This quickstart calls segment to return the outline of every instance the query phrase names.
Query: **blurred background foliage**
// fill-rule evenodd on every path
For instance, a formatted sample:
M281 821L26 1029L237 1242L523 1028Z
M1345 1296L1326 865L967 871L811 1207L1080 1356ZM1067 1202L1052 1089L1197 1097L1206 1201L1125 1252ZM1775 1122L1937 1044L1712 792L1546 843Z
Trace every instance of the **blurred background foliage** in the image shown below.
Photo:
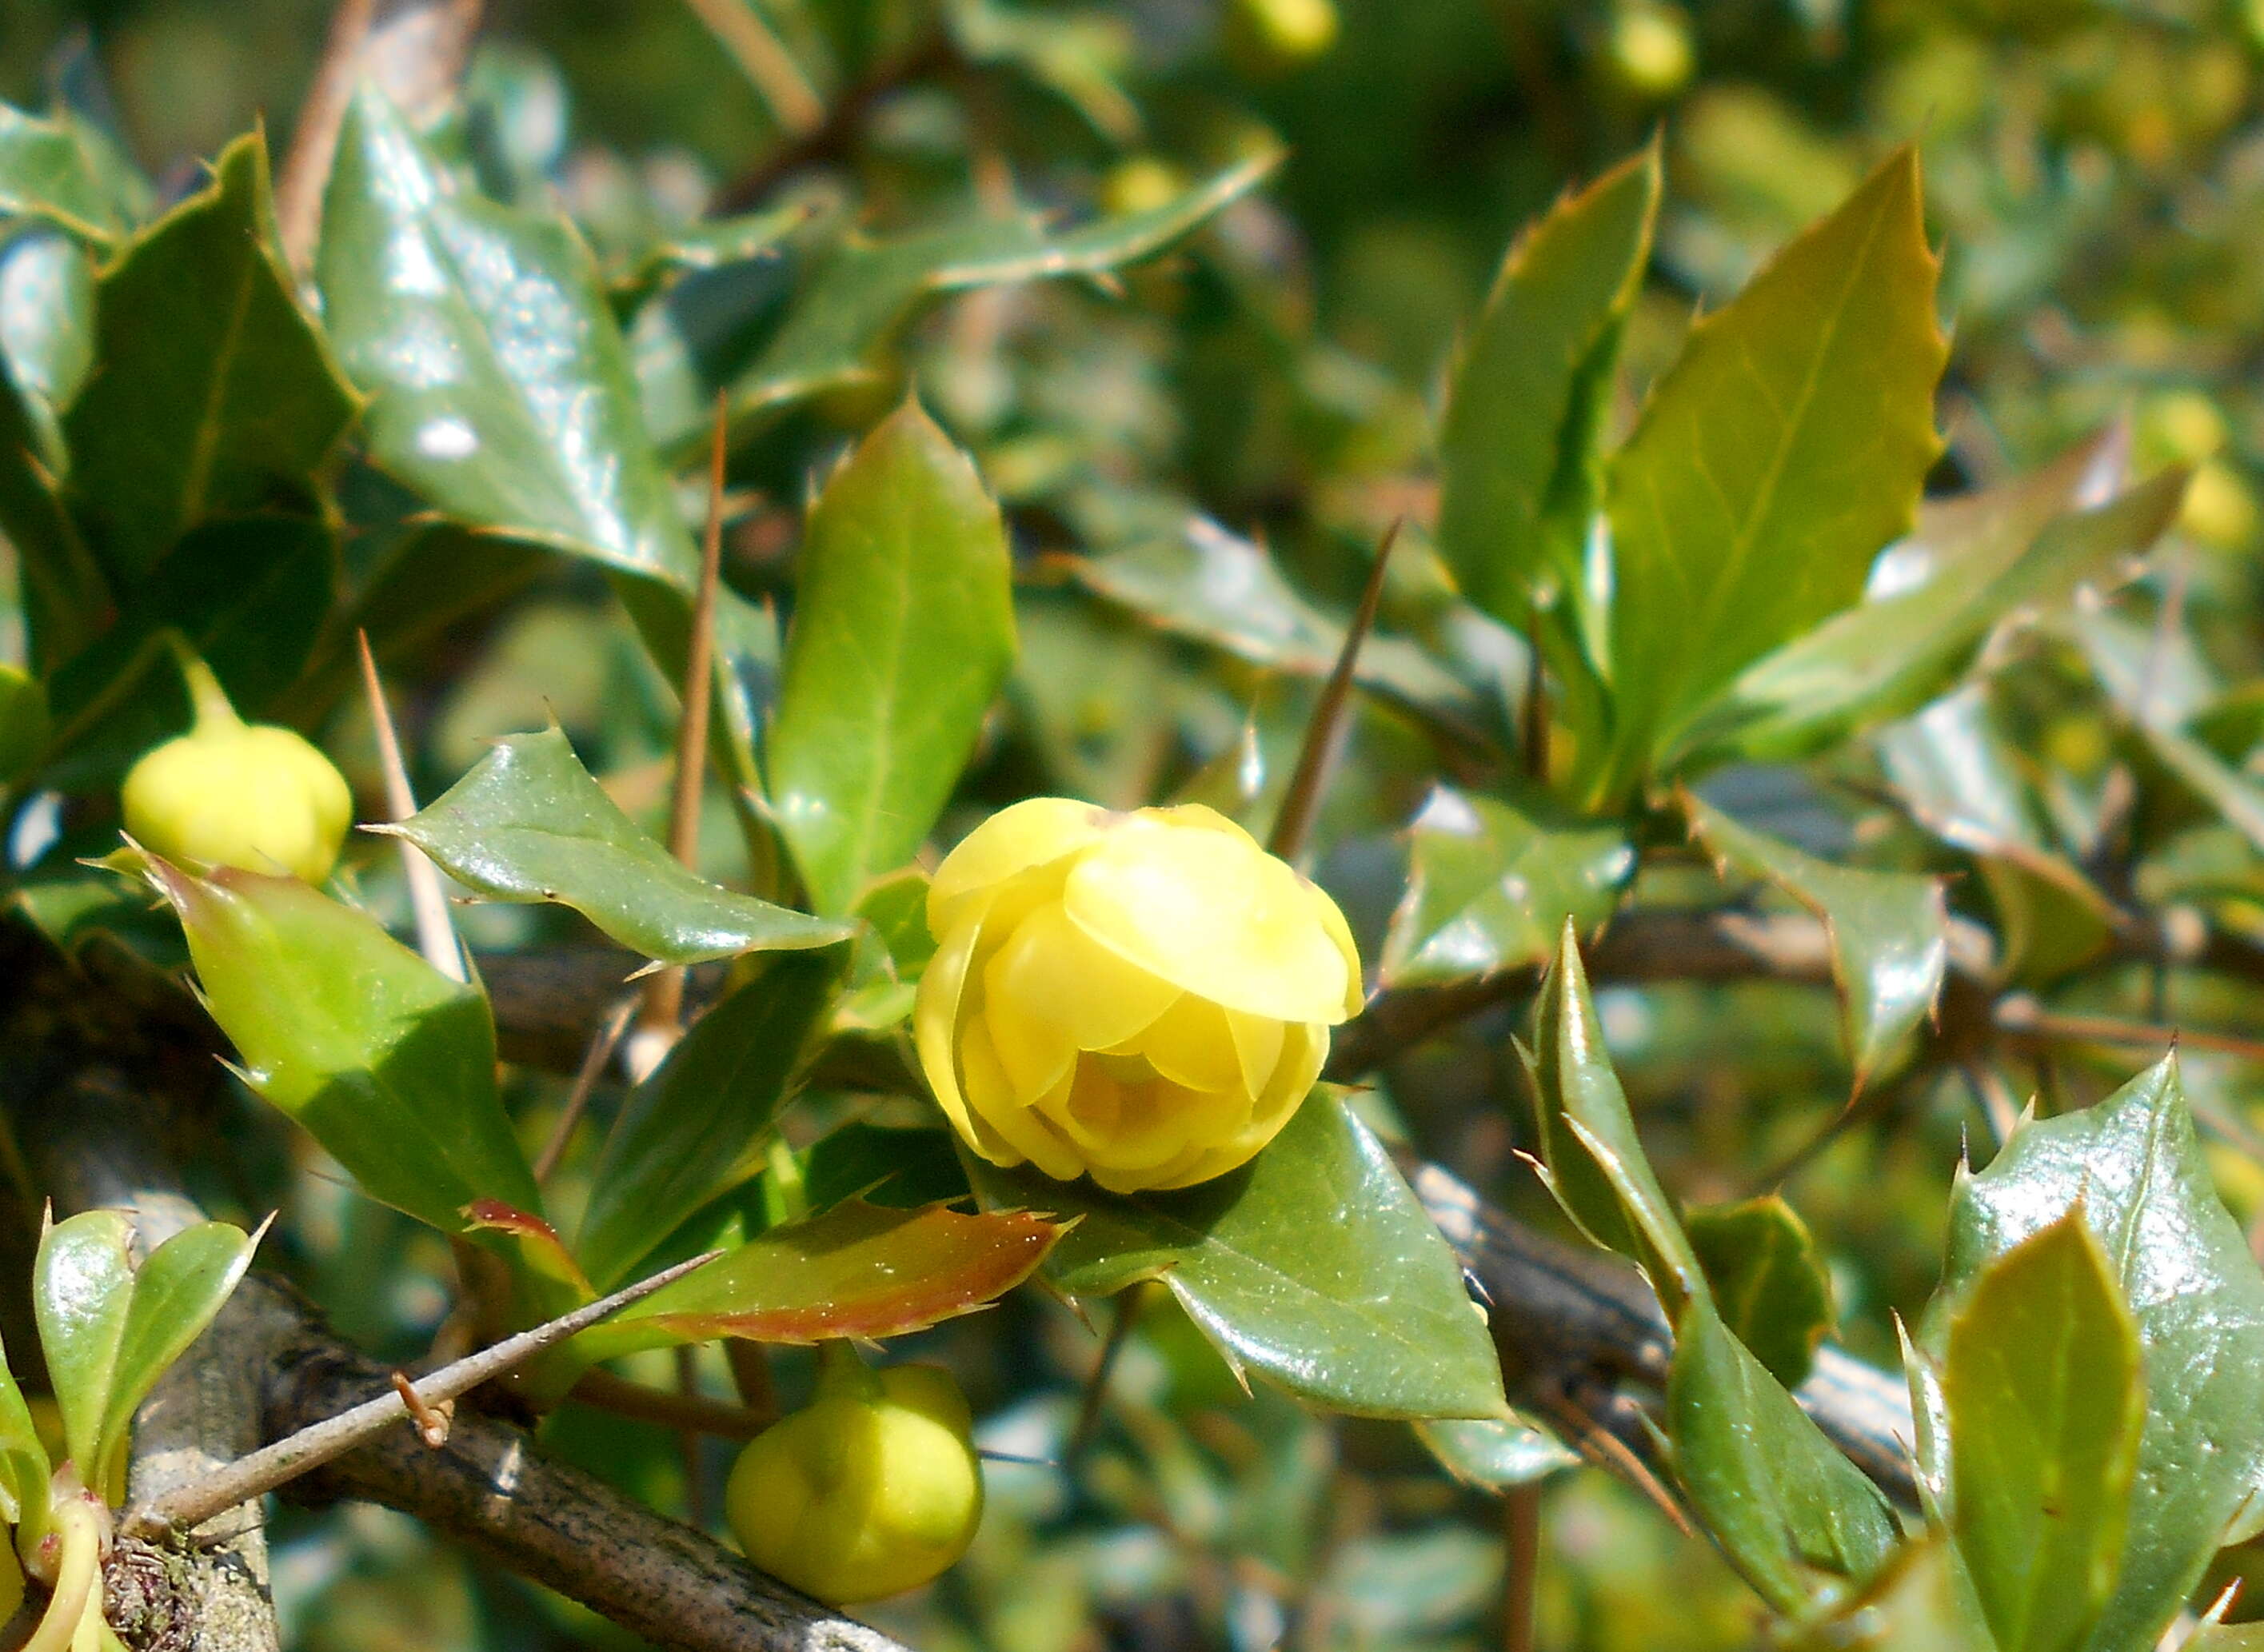
M1618 424L1688 326L1900 141L1919 144L1956 347L1941 405L1941 490L2000 481L2128 415L2140 473L2175 460L2198 467L2182 518L2120 623L2181 604L2191 642L2147 669L2193 707L2264 671L2258 488L2264 452L2264 5L2232 0L1343 0L1333 40L1292 0L954 1L946 24L912 0L504 0L493 7L472 78L474 147L491 189L560 199L625 280L648 250L765 184L796 121L702 19L757 4L824 106L852 108L792 191L848 192L874 229L901 230L1018 199L1050 211L1136 210L1278 141L1287 164L1175 257L1112 283L991 287L932 310L899 346L898 373L779 417L742 445L726 576L756 602L788 590L801 496L832 452L913 382L1007 503L1024 560L1023 661L960 808L1054 789L1121 805L1183 793L1262 819L1301 730L1310 688L1263 669L1297 645L1326 654L1381 531L1432 511L1433 411L1445 365L1513 233L1559 194L1663 131L1669 173L1657 259L1630 331ZM994 1463L990 1519L964 1567L878 1619L923 1648L1430 1648L1498 1637L1503 1505L1442 1479L1402 1428L1317 1418L1271 1392L1245 1397L1177 1311L1157 1301L1134 1337L1083 1473ZM1786 1183L1828 1257L1846 1341L1882 1360L1934 1283L1950 1167L1992 1095L2041 1090L2049 1107L2098 1096L2137 1059L2079 1045L1966 1083L1948 1075L1819 1138L1848 1099L1832 1005L1810 988L1747 985L1609 990L1600 1008L1656 1161L1686 1198L1723 1200ZM287 133L328 23L318 0L11 0L0 9L0 96L25 107L63 98L111 125L168 198L253 118ZM419 792L436 793L496 735L555 714L625 808L659 818L672 705L600 579L563 562L391 669L408 697ZM287 1514L276 1593L300 1648L455 1649L620 1644L606 1626L474 1566L401 1516ZM1713 1554L1599 1474L1552 1481L1543 1498L1540 1643L1604 1651L1748 1645L1760 1610ZM265 1112L246 1109L239 1185L216 1202L298 1213L272 1244L354 1337L390 1358L421 1351L446 1303L447 1256L433 1236L342 1189ZM1506 1010L1408 1054L1372 1100L1432 1155L1520 1208L1533 1209ZM1041 1460L1062 1452L1096 1342L1067 1312L1028 1294L921 1341L967 1376L989 1447ZM1991 677L1986 713L2012 732L2021 793L2076 840L2124 766L2115 714L2071 639L2055 640ZM1179 639L1072 583L1050 554L1122 552L1118 583L1141 577L1140 547L1192 509L1266 541L1308 600L1222 572L1212 598L1258 635L1243 662ZM1433 776L1428 743L1382 696L1365 701L1317 841L1371 959L1404 876L1397 839ZM1720 776L1745 819L1823 851L1938 865L1900 818L1860 802L1876 759L1850 752L1844 795L1762 767ZM2140 892L2264 934L2259 858L2228 826L2150 821ZM1506 721L1521 650L1450 594L1419 533L1397 563L1384 620L1502 686L1469 715ZM556 1443L664 1508L686 1508L686 1474L672 1434L568 1409L551 1427ZM2056 1008L2254 1024L2254 990L2181 983L2167 1004L2136 967L2064 982ZM2260 1075L2239 1053L2195 1056L2187 1079L2224 1140L2239 1141ZM0 250L0 320L53 272L27 231ZM512 942L562 920L545 909L484 906L466 915L475 940ZM2264 1170L2221 1145L2223 1188L2244 1220L2264 1209ZM329 742L376 793L366 720L342 710ZM1702 871L1647 868L1638 900L1710 899ZM559 1087L519 1076L526 1140L543 1139ZM718 801L708 870L729 874L739 840ZM391 856L363 850L372 898L393 901Z

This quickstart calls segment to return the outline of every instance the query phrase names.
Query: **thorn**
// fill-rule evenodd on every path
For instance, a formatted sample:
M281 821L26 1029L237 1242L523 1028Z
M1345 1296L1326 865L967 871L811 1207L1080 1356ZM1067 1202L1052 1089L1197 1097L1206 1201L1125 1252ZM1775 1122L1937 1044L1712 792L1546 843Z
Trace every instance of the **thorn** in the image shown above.
M532 1168L537 1185L546 1184L555 1171L585 1109L588 1101L621 1038L636 1007L635 998L625 998L606 1018L590 1044L562 1111Z
M1063 1451L1063 1460L1073 1462L1082 1457L1097 1431L1109 1380L1130 1334L1137 1322L1146 1293L1144 1283L1129 1286L1115 1299L1113 1320L1106 1339L1085 1384L1077 1419Z
M432 1405L423 1399L403 1372L395 1370L390 1373L392 1385L406 1408L422 1441L430 1449L438 1450L446 1445L452 1424L454 1401L450 1398Z
M1390 556L1405 521L1397 517L1382 539L1355 615L1348 627L1338 658L1319 695L1267 846L1271 853L1294 862L1303 851L1344 730L1360 649L1374 624L1382 597Z
M395 832L411 903L419 950L430 965L461 985L469 980L461 945L454 931L437 868L414 844ZM357 640L363 685L374 724L391 822L397 823L415 815L417 807L378 668L365 630L357 630Z

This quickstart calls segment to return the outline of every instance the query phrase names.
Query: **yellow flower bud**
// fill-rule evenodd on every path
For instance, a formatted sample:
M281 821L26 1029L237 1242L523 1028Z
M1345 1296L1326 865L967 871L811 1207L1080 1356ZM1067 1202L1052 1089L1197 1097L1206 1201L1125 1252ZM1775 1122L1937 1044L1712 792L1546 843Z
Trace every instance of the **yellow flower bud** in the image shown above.
M938 1366L912 1365L871 1372L843 1344L828 1344L817 1395L809 1406L781 1419L744 1448L726 1488L726 1515L751 1562L824 1603L838 1605L896 1594L930 1582L964 1554L980 1522L983 1489L966 1402L951 1374Z
M1329 897L1215 811L1197 805L1120 813L1049 797L1017 803L976 829L940 866L928 898L928 922L940 946L919 985L914 1019L920 1061L941 1106L971 1149L1000 1166L1029 1163L1060 1181L1086 1174L1112 1192L1186 1187L1245 1163L1281 1128L1314 1084L1328 1050L1329 1027L1357 1012L1362 997L1359 960L1343 917Z
M1226 15L1225 40L1230 57L1242 71L1261 76L1283 72L1323 55L1335 44L1340 25L1334 0L1232 0Z
M277 726L244 724L203 662L185 654L182 663L196 710L192 730L147 752L127 775L120 798L126 830L140 844L169 859L272 874L288 873L319 883L334 866L353 810L345 779L321 751L294 731Z

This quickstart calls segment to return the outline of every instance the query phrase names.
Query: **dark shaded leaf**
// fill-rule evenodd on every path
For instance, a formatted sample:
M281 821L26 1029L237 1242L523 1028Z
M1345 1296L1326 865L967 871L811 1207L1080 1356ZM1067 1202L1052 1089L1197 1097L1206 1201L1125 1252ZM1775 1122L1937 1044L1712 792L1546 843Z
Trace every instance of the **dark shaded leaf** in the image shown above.
M70 113L43 119L0 104L0 216L33 218L52 224L101 245L113 242L125 233L138 203L125 184L126 170L102 137Z
M1834 1318L1830 1279L1805 1224L1780 1196L1773 1195L1733 1204L1694 1209L1684 1214L1684 1225L1724 1322L1776 1380L1790 1390L1805 1380L1818 1348L1832 1329Z
M1034 1207L1081 1219L1054 1253L1046 1277L1070 1295L1110 1295L1143 1279L1160 1279L1237 1371L1252 1371L1303 1399L1349 1414L1404 1417L1499 1417L1506 1415L1498 1359L1483 1320L1463 1287L1459 1265L1380 1144L1330 1088L1311 1095L1275 1140L1248 1165L1211 1182L1173 1192L1113 1196L1086 1183L1057 1184L1026 1168L1006 1171L970 1159L969 1173L987 1206Z
M1391 988L1440 982L1547 960L1568 920L1580 931L1593 931L1609 915L1636 866L1636 855L1624 832L1615 825L1545 827L1506 803L1441 786L1434 789L1409 830L1410 866L1407 892L1394 915L1381 962L1381 984Z
M0 527L16 553L33 663L42 676L50 673L98 635L115 611L109 583L64 506L36 405L15 382L13 368L0 353Z
M1954 1532L1968 1573L2001 1652L2072 1652L2086 1641L2113 1589L2122 1554L2144 1407L2137 1331L2099 1244L2078 1211L2072 1211L1991 1261L1973 1282L1948 1325L1942 1382L1948 1413L1955 1502Z
M825 946L848 938L848 929L701 880L628 818L581 764L562 729L504 737L457 785L409 820L381 829L411 841L465 886L493 900L556 902L581 912L613 938L649 958L684 965L758 950Z
M820 913L848 912L871 878L906 864L932 826L974 747L983 717L1011 669L1015 644L1009 550L998 511L969 460L914 402L909 402L871 432L828 481L810 514L775 721L767 741L773 814Z
M803 1195L813 1210L821 1211L853 1197L896 1208L911 1208L968 1199L972 1194L950 1130L939 1128L886 1127L859 1119L826 1134L802 1155Z

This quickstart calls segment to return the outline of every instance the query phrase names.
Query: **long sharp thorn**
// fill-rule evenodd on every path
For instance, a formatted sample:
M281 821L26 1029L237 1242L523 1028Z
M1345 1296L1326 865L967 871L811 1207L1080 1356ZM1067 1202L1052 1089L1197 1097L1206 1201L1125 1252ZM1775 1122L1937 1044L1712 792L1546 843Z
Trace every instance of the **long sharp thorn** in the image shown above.
M461 984L469 976L437 868L415 844L396 837L420 951L429 964ZM414 815L417 807L387 697L366 631L357 630L357 639L361 674L375 733L390 818L395 824Z
M1304 850L1343 734L1360 649L1373 627L1381 601L1389 560L1404 522L1397 518L1382 537L1357 611L1347 630L1338 658L1317 700L1298 758L1267 845L1272 853L1292 861Z

